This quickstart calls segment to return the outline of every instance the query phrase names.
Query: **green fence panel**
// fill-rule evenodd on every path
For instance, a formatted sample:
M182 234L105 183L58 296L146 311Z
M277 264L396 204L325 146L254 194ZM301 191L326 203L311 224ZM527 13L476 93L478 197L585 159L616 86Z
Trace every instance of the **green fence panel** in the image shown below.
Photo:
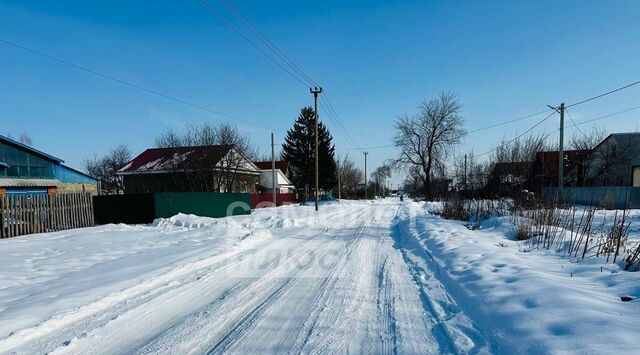
M156 218L167 218L180 213L209 217L222 217L236 215L250 214L250 194L240 193L219 193L197 192L185 192L181 193L154 193L154 199Z

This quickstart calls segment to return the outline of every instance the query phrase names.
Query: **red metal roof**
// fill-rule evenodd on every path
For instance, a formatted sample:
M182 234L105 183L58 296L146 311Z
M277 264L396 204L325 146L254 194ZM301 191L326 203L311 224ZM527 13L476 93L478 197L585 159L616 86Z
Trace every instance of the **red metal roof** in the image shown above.
M207 146L178 147L162 148L151 148L146 150L118 171L128 173L137 172L165 171L179 169L186 169L196 167L202 167L203 163L215 165L234 147L231 145L211 145Z
M254 163L259 169L264 170L270 170L272 167L272 162L270 161L261 161L259 162L254 162ZM286 161L275 161L276 170L277 169L281 170L282 172L286 174L288 167L288 162Z

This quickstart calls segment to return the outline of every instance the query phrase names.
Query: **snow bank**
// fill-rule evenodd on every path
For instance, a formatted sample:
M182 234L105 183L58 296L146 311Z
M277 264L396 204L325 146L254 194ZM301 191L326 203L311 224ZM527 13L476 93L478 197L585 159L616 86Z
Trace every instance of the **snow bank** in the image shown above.
M640 326L640 301L621 302L620 295L640 296L640 273L623 272L618 266L589 261L577 263L562 258L553 252L540 251L522 252L521 243L511 239L508 217L492 218L482 223L481 229L472 231L466 228L463 222L449 221L425 214L422 205L414 204L406 206L414 217L400 222L404 237L413 239L419 247L411 255L416 261L429 264L439 272L434 276L442 283L459 305L494 342L494 351L508 353L609 353L636 353L638 348L637 337Z

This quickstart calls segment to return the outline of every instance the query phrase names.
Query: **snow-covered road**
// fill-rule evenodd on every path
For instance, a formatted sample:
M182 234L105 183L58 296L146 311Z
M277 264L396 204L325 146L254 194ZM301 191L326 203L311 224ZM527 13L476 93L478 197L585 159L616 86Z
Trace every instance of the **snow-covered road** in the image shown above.
M429 204L394 200L368 202L345 201L323 205L317 214L311 206L290 206L258 210L250 215L217 219L180 215L145 226L110 225L0 240L0 353L102 354L265 353L635 353L640 302L620 302L620 295L640 296L639 273L622 273L619 266L592 260L578 263L544 251L521 251L519 241L509 240L510 228L503 219L485 221L481 230L468 230L463 222L445 220L429 213Z
M486 347L486 342L470 320L464 316L441 289L433 296L417 285L416 278L428 277L428 273L405 260L395 226L401 204L396 201L384 203L358 203L324 206L317 217L306 206L264 210L251 217L232 217L240 222L235 226L189 222L188 227L175 226L195 217L183 216L152 227L139 227L135 230L100 227L85 232L96 238L109 238L108 234L155 233L164 243L174 236L184 242L185 235L194 234L203 239L207 233L233 235L244 228L252 231L227 248L209 248L204 243L170 265L157 264L146 250L159 250L158 257L165 255L164 249L155 245L139 248L140 263L148 265L140 274L127 272L102 280L96 275L97 281L86 279L88 289L111 283L122 284L122 274L132 280L126 287L108 286L103 294L68 285L75 289L65 296L64 307L52 311L39 304L32 309L24 304L35 297L30 292L2 303L5 309L11 315L13 305L21 305L19 317L27 318L23 328L3 317L0 321L1 329L9 332L0 341L1 351L24 353L221 353L282 352L305 353L361 352L374 353L424 353L477 351ZM68 274L25 285L36 293L60 292L64 282L75 283L73 275L100 265L129 268L137 261L136 255L121 255L113 249L114 257L69 270ZM87 252L73 255L78 264L86 263ZM46 309L50 314L43 318L37 311Z

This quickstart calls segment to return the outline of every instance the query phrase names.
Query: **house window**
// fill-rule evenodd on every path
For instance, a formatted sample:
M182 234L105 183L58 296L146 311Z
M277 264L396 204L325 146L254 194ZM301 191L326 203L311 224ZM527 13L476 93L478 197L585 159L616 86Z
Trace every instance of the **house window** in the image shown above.
M624 181L622 176L617 176L616 179L616 186L622 186L624 185Z
M617 158L617 147L614 143L614 145L612 145L611 150L611 156L613 159Z
M632 186L635 187L640 187L640 166L635 166L633 167L632 176Z

